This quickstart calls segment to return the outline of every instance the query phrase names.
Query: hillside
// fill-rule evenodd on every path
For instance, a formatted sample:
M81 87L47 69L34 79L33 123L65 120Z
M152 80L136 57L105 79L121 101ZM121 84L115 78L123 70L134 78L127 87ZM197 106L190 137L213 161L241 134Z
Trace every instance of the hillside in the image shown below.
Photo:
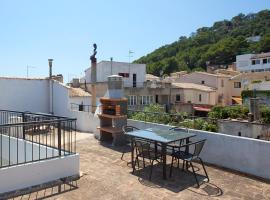
M226 20L215 22L212 27L204 27L200 28L189 37L180 36L179 40L167 45L161 47L149 54L138 59L134 63L147 63L147 72L159 76L162 70L164 74L168 74L172 72L183 70L201 70L206 68L206 62L213 64L229 64L235 61L235 56L240 54L265 52L270 51L270 10L264 10L257 13L248 15L240 14L234 17L230 20ZM258 35L262 37L259 42L251 42L246 39L249 37Z

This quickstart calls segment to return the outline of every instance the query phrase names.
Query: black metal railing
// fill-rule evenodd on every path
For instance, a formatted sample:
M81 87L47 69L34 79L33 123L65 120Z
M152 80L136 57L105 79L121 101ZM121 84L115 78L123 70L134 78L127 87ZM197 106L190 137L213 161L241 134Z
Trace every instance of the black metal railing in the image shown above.
M140 120L140 121L156 123L170 125L174 126L183 127L194 129L209 131L216 132L218 131L218 120L214 118L204 117L192 116L182 113L178 113L172 114L174 113L158 112L150 112L139 110L128 110L128 119Z
M0 110L0 168L21 164L37 161L55 158L58 157L71 155L76 153L76 119L74 119L46 114L25 112L18 112L14 111Z
M91 112L92 110L92 105L88 105L80 104L73 103L69 104L71 105L71 110L76 111L87 112Z

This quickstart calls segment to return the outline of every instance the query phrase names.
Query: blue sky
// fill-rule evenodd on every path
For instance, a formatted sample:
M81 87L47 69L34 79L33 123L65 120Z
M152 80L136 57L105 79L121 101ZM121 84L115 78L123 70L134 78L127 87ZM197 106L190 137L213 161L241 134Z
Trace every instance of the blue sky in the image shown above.
M90 63L89 57L92 52L92 44L97 42L98 48L97 60L109 60L111 56L117 61L128 61L128 52L130 48L134 53L131 60L138 58L165 44L173 42L181 36L188 36L202 26L210 26L217 20L230 19L241 12L245 14L257 12L263 9L270 9L270 0L264 0L144 0L98 0L94 1L88 0L48 0L44 1L28 0L21 1L9 0L0 0L0 7L0 76L26 76L27 66L31 66L29 72L29 77L43 77L48 75L48 58L54 58L54 74L62 73L66 81L76 76L81 76Z

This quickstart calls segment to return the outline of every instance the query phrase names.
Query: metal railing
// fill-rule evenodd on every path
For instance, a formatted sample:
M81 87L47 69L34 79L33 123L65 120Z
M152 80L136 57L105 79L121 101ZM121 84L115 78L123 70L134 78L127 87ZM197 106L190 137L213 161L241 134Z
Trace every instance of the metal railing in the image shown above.
M64 156L68 156L76 153L76 119L74 119L46 114L39 113L21 112L2 110L0 110L0 168L48 159Z
M70 104L71 106L71 110L75 111L90 112L92 111L92 105L88 105L80 104L72 103Z

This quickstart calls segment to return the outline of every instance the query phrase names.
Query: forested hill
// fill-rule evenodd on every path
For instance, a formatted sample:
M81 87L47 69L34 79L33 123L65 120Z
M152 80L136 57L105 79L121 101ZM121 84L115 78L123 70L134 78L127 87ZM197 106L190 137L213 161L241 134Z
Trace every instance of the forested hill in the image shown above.
M247 14L249 15L240 14L234 17L230 20L226 20L215 22L212 27L204 27L200 28L194 33L192 33L190 37L181 36L177 42L160 47L151 53L136 60L135 63L143 63L147 64L147 72L159 76L162 70L164 74L168 74L172 72L183 70L198 70L201 68L206 69L206 62L210 62L210 64L229 64L235 61L235 56L240 54L265 52L270 51L270 10L264 10L254 14ZM252 36L261 36L261 40L258 42L251 42L246 39Z

